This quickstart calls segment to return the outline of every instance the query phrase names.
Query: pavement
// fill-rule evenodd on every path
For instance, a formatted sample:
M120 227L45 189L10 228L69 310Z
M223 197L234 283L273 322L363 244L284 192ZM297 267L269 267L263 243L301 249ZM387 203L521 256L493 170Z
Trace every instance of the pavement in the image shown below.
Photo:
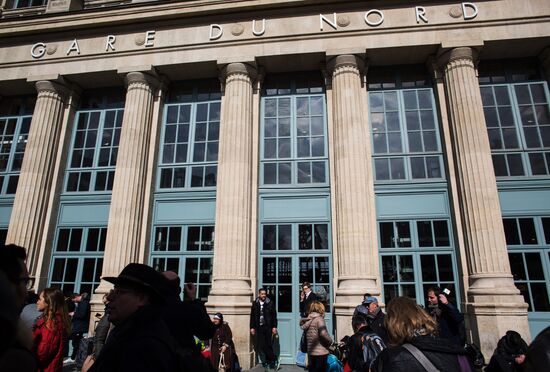
M278 371L279 372L304 372L304 369L295 365L281 365ZM76 372L80 371L76 368L76 363L69 363L63 365L63 372ZM256 366L249 370L243 370L243 372L263 372L265 371L261 364L256 365Z

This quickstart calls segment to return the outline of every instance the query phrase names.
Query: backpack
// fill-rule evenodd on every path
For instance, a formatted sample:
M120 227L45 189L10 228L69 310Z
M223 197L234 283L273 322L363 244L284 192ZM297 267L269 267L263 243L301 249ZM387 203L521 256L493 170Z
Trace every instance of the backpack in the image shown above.
M361 337L363 356L363 360L366 366L370 369L378 356L386 347L385 343L383 341L376 333L372 332L364 332Z

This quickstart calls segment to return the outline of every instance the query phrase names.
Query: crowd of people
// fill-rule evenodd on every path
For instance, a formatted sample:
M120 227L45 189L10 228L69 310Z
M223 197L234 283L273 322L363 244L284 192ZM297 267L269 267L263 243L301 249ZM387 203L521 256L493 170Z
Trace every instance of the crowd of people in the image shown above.
M182 289L179 276L173 271L160 272L144 264L130 263L115 277L101 278L113 284L113 289L104 296L105 312L95 326L95 334L81 366L83 372L130 371L148 371L237 372L241 370L232 331L221 312L210 318L202 301L197 298L197 287L192 283L185 283ZM447 292L437 287L428 288L426 295L428 305L426 309L408 297L397 297L388 302L384 313L375 296L367 292L353 313L351 325L354 333L337 344L331 337L325 319L325 296L315 293L309 283L303 283L300 295L300 327L303 335L299 350L307 355L307 369L311 372L353 371L360 372L436 372L471 372L483 368L483 357L475 346L466 344L464 317L450 299ZM88 330L90 319L90 295L83 293L67 297L57 288L44 288L37 296L27 291L34 286L25 264L26 252L22 247L7 245L0 253L0 297L6 305L0 307L0 372L22 371L62 372L64 362L73 362L88 339L83 339ZM550 326L529 345L512 329L502 336L486 367L485 372L545 372L550 366ZM279 360L273 346L278 334L276 299L264 288L260 288L250 310L250 331L257 356L267 372L279 369ZM69 356L69 343L73 345Z

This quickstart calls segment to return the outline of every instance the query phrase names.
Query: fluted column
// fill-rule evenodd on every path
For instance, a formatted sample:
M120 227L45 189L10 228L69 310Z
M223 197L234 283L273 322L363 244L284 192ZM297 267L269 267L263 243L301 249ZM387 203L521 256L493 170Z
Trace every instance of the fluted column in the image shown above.
M351 316L356 306L360 303L365 292L369 292L374 295L380 295L380 281L373 176L373 169L371 157L371 145L367 115L366 93L361 81L363 65L363 59L353 55L340 55L329 61L328 67L332 74L332 96L333 130L334 137L331 142L333 149L333 158L331 171L334 175L333 195L335 208L334 234L336 242L338 262L338 273L335 306L339 334L343 336L351 331Z
M241 63L232 63L222 68L222 80L226 86L222 99L217 183L214 262L212 287L207 306L211 312L221 311L231 324L236 348L242 355L241 360L247 360L250 340L248 321L252 295L250 276L251 229L253 225L251 217L252 181L253 88L252 75L256 72L251 66Z
M37 81L35 84L38 94L32 118L31 125L20 174L9 226L6 242L16 244L27 248L28 252L27 265L32 276L36 274L38 267L39 253L42 242L44 229L47 228L46 218L48 201L50 197L54 173L54 166L59 144L66 99L70 96L71 92L63 81Z
M529 330L527 322L527 306L515 285L511 274L495 176L492 163L490 147L486 130L481 96L474 63L476 53L471 47L454 48L440 56L440 64L443 68L444 80L450 118L454 156L456 160L457 191L461 207L462 227L467 257L469 281L469 288L467 292L467 310L474 339L481 343L485 355L491 355L499 337L505 334L506 330L513 329L521 333L524 338L529 338Z
M146 195L146 181L149 149L155 94L159 86L159 80L151 74L140 72L131 72L126 75L127 90L115 176L113 186L102 273L102 277L107 276L117 276L128 263L137 262L139 253L144 214L144 202ZM99 294L107 293L111 285L103 281L95 292Z

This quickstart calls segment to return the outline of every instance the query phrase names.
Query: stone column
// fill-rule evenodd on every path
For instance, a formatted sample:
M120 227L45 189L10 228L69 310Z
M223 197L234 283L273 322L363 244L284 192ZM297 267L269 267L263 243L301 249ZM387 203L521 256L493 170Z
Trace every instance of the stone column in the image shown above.
M212 287L207 305L210 312L221 311L231 324L234 340L241 361L247 364L250 360L249 314L253 293L251 287L250 268L251 235L254 224L251 217L252 201L252 172L253 106L253 75L256 69L244 63L231 63L222 69L222 81L226 85L222 99L217 183L214 260Z
M442 53L439 62L443 69L445 87L451 124L452 149L455 160L458 194L461 207L462 231L466 249L469 280L469 288L467 292L466 309L474 341L480 343L484 355L490 357L499 338L511 329L518 331L526 340L530 338L527 316L527 305L514 283L509 264L498 193L491 157L491 151L486 130L482 103L475 65L476 51L468 47L461 47Z
M43 233L47 226L47 206L52 190L55 162L59 144L65 106L65 102L72 93L62 79L37 81L35 84L38 94L32 118L31 125L20 174L9 226L6 243L11 243L26 247L28 256L26 263L32 276L37 274L40 249L42 245Z
M142 72L129 72L126 77L127 90L115 176L113 186L102 272L102 276L117 276L128 263L138 262L140 243L144 214L144 202L146 195L146 185L149 148L155 94L160 84L158 79L153 74ZM102 280L100 285L96 290L95 302L113 286Z
M361 303L364 293L369 292L375 296L380 296L380 282L373 175L373 171L366 91L362 83L364 63L360 57L353 55L340 55L329 60L328 67L332 77L332 87L333 137L331 144L333 150L332 173L335 181L332 186L335 210L334 235L337 250L338 272L336 294L334 307L337 320L338 339L351 332L351 316L356 306Z

